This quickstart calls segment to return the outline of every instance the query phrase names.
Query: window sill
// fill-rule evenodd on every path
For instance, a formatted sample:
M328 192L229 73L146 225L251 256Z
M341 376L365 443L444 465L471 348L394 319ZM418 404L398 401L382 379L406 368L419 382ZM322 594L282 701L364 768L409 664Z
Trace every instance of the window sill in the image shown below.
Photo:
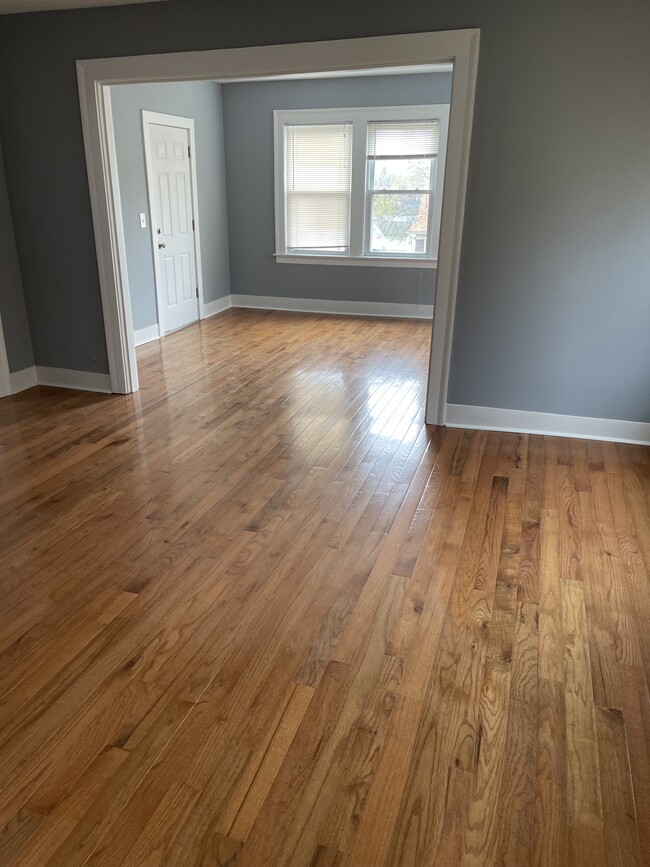
M274 254L277 264L298 264L351 266L397 268L437 269L437 259L379 256L354 257L346 256L318 256L306 254L279 254Z

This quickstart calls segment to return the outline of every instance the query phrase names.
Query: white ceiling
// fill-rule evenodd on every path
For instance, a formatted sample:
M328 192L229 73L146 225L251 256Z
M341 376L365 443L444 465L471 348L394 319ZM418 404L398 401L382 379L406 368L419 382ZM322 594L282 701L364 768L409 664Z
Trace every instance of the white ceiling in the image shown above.
M86 8L103 6L122 5L146 2L161 2L161 0L0 0L0 14L20 13L25 12L44 11L65 9Z

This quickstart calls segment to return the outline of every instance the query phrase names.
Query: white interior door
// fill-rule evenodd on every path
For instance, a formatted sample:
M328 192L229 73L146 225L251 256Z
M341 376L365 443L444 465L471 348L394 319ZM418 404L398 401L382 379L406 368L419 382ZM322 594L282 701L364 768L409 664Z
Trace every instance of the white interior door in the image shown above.
M150 178L153 188L150 192L152 226L154 230L154 254L158 259L156 269L160 332L164 333L180 328L199 320L198 288L193 226L194 215L193 210L189 138L189 129L150 123L149 128L149 150L151 162Z

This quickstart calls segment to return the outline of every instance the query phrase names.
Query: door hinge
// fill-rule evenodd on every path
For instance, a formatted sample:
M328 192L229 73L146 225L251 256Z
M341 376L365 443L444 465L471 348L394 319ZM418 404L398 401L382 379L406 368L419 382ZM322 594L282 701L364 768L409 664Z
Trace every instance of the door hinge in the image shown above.
M196 220L192 219L192 228L194 232L195 229L195 221Z
M199 298L199 290L197 286L196 289L196 297Z
M188 146L188 157L191 158L191 149L189 145Z

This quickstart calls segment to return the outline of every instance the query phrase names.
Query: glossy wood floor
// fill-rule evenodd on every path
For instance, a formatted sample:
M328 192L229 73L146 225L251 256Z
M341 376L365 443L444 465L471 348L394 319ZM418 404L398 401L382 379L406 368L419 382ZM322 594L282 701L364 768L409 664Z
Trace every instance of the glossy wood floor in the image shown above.
M650 714L647 675L650 668L650 452L641 448L555 438L424 428L423 407L430 326L417 322L234 311L140 349L142 392L126 398L39 388L0 402L2 574L0 616L0 865L201 865L347 867L490 865L636 865L650 862Z

